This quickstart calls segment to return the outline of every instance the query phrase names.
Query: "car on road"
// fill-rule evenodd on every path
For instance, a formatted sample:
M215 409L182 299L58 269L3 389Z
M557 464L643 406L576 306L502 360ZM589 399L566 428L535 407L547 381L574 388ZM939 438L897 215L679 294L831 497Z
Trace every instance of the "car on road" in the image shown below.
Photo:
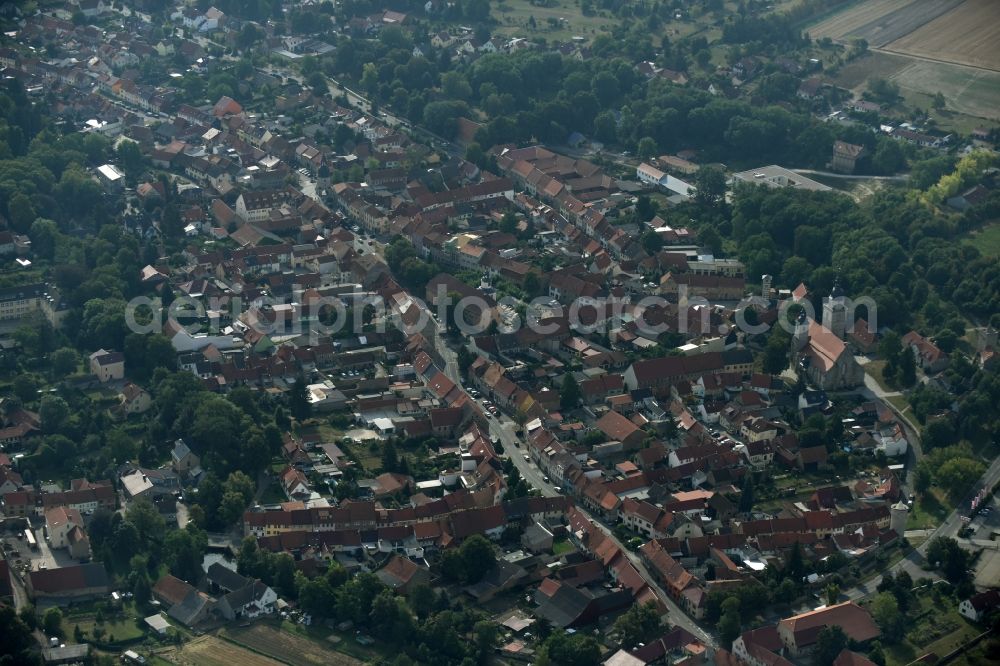
M528 454L525 454L524 453L523 458L526 462L530 462L530 457Z
M550 481L549 477L547 476L543 476L543 482L545 483L549 483Z

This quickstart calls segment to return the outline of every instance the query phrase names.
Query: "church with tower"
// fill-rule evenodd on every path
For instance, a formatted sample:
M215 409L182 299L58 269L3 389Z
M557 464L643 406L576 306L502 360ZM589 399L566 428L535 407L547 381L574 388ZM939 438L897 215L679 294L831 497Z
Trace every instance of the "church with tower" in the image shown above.
M811 384L823 390L835 390L852 388L862 384L864 380L864 372L845 340L847 332L847 305L844 292L837 281L828 297L824 298L822 304L822 324L807 318L804 312L800 314L792 339L792 362L797 372Z

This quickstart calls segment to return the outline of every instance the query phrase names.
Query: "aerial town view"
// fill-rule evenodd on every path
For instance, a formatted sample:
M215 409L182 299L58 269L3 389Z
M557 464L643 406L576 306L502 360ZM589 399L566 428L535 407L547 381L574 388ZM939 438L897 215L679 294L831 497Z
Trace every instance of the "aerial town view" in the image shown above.
M189 666L986 666L1000 661L1000 0L0 0L0 666L55 664Z

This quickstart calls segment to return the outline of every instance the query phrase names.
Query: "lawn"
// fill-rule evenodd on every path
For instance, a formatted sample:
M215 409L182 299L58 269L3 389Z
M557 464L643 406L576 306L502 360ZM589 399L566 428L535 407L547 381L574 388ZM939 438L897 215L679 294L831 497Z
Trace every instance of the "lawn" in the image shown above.
M883 390L887 392L892 392L896 390L889 385L884 375L884 370L887 362L883 360L877 360L867 363L864 367L866 373L872 376Z
M896 395L894 396L889 396L887 399L899 412L904 414L909 410L910 406L905 396L903 395Z
M937 527L951 511L951 507L944 495L939 489L934 488L929 492L924 494L911 506L906 525L906 529L910 530L927 529Z
M963 239L963 243L976 248L985 256L990 257L1000 257L1000 222L992 222L980 229L971 232Z
M574 548L568 539L558 539L553 542L552 550L555 555L559 556L565 553L572 552Z
M125 604L120 612L115 612L108 610L103 610L104 620L100 625L104 632L102 640L110 643L134 640L145 635L145 629L141 619L136 612L133 604ZM98 625L96 619L96 608L92 605L78 609L71 609L64 614L62 625L62 629L66 637L73 637L76 625L91 639L94 627Z

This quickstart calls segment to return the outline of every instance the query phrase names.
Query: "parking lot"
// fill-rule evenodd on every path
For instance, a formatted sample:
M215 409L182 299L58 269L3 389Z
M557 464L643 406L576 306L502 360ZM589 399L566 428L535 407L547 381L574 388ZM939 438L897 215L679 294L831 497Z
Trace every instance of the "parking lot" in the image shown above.
M0 545L10 566L21 574L46 569L54 569L79 563L71 557L65 549L52 550L44 537L44 532L42 528L37 528L33 530L37 546L34 550L29 545L22 531L14 532L5 532L0 540Z

